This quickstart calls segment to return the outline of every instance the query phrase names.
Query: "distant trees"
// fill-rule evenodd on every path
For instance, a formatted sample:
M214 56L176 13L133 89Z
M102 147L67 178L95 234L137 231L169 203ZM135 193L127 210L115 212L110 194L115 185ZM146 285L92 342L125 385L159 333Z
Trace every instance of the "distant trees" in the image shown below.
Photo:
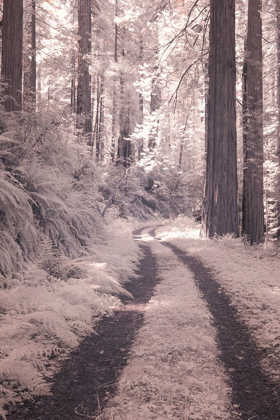
M229 233L242 234L252 243L262 242L264 235L264 214L269 228L275 235L280 222L275 209L280 213L280 192L277 203L277 180L280 170L277 160L276 149L280 150L280 70L280 0L267 0L261 12L261 0L240 0L236 3L242 12L237 14L238 32L237 45L235 49L235 0L213 1L202 0L184 1L112 0L106 2L87 0L39 0L23 0L9 0L4 0L3 21L2 82L6 82L3 103L7 111L20 111L24 103L24 114L40 111L55 125L57 117L64 126L66 135L74 141L77 137L86 154L100 167L113 168L117 173L134 164L161 175L167 183L172 177L174 189L189 198L185 208L196 210L203 204L203 226L208 237ZM269 47L263 51L266 58L262 64L262 25L264 29L263 41ZM244 53L243 92L241 88L243 52ZM206 167L204 197L202 185ZM206 130L206 166L204 143ZM245 12L248 4L248 26ZM246 37L245 54L242 47ZM263 197L267 208L265 214ZM266 165L263 179L264 160ZM269 189L270 178L273 188ZM205 91L208 97L205 105Z
M207 159L205 193L203 208L203 225L208 236L221 235L228 233L233 233L237 236L239 232L238 223L237 194L237 171L236 148L236 111L235 107L236 97L235 41L235 0L226 0L222 2L210 0L210 42L209 65L209 92L208 96Z
M5 96L4 104L6 111L16 111L21 110L22 106L22 62L23 40L23 0L5 0L3 7L2 45L2 67L1 71L3 80L6 83L4 92Z

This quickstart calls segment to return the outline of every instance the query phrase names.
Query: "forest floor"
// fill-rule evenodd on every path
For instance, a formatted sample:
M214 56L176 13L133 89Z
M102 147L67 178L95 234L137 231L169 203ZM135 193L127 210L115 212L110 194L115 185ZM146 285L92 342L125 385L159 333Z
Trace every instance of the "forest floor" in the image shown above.
M79 348L71 354L55 377L51 395L36 398L33 403L27 403L7 416L8 420L74 420L79 419L120 420L217 419L276 420L280 418L280 384L279 380L280 364L280 261L274 246L248 247L242 241L228 237L213 241L201 239L196 225L186 218L154 228L144 227L135 232L134 236L143 253L138 275L125 287L135 298L122 297L123 306L115 309L113 316L107 316L99 323L96 334L88 336Z

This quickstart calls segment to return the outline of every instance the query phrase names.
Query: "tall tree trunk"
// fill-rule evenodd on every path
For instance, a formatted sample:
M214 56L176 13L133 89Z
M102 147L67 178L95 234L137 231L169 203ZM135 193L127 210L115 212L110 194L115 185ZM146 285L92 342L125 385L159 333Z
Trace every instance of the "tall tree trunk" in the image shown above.
M139 124L141 125L143 124L144 116L144 100L143 95L140 91L139 96ZM141 66L143 63L144 50L143 39L142 33L140 33L140 41L139 58L139 62ZM144 148L144 139L142 138L140 139L139 139L137 147L138 151L138 161L142 160L142 156ZM144 77L141 74L140 78Z
M99 118L100 120L100 100L101 96L100 91L100 75L97 75L96 86L96 103L95 116L95 120L93 138L93 143L95 143L95 153L98 160L99 156L100 146L98 139L99 141L99 135L100 123Z
M120 163L126 168L132 164L133 160L134 152L134 148L130 140L128 139L131 133L130 111L128 106L123 106L120 113L120 131L118 139L118 153L117 155L118 159L118 163Z
M243 134L244 148L244 165L243 196L242 211L243 209L242 226L243 234L247 236L251 244L261 242L264 237L264 214L263 191L263 99L262 64L262 28L261 11L262 5L261 0L249 0L248 7L248 28L246 45L245 50L245 59L243 75L243 116L244 130Z
M277 96L278 118L278 125L277 130L278 128L277 150L279 169L279 173L280 171L280 2L279 0L275 0L276 8L277 30L277 62L278 66L277 73ZM277 233L277 237L280 238L280 180L278 183L278 192L277 211L278 229Z
M235 39L235 0L210 0L210 39L209 72L208 118L207 141L207 158L205 192L203 207L203 226L206 233L209 237L231 233L238 235L237 178L236 125L236 92Z
M21 110L22 106L22 58L23 36L23 0L4 0L3 13L2 44L2 79L7 83L4 93L6 96L4 103L6 111L16 111Z
M25 42L24 65L24 94L23 99L24 105L27 110L36 108L36 5L35 0L31 0L29 8L25 8L24 12L28 13L26 25L25 36Z
M101 159L103 158L104 148L103 136L104 128L104 77L102 74L98 76L97 91L96 117L94 135L96 147L96 156L97 160Z
M278 66L277 73L277 94L278 114L278 140L277 144L278 150L279 166L280 164L280 1L276 0L276 9L277 29L277 62Z
M209 62L207 61L204 68L204 81L205 101L205 108L204 112L205 128L205 155L207 155L207 150L208 132L208 127L209 127L208 123L209 109L208 110L209 102L209 74L208 70L209 66Z
M117 134L117 119L118 121L117 114L117 83L118 77L117 79L117 74L115 74L113 80L113 99L112 120L112 132L111 153L111 158L113 162L115 159L115 153ZM118 64L118 26L116 22L115 21L114 32L114 62ZM115 0L115 19L118 15L118 0Z
M79 43L78 66L78 77L77 100L77 114L81 117L77 119L77 124L78 128L82 129L82 132L87 138L88 143L91 144L92 140L92 125L91 102L91 78L89 68L91 49L91 0L78 0L78 25Z
M179 168L183 167L182 166L183 161L183 157L184 149L186 141L186 133L188 126L188 115L186 118L185 125L183 130L182 137L180 142L180 146L179 163Z
M39 63L37 71L37 107L39 111L41 110L42 100L41 89L42 91L42 83L41 66Z
M127 137L129 133L128 126L127 128L126 108L124 102L124 83L125 85L124 76L122 72L121 71L120 82L120 94L121 106L119 116L119 135L118 140L117 159L118 163L120 163L126 167L127 166L125 160L124 153L125 155L125 147L124 145L125 141L125 137Z
M131 165L132 161L132 153L133 153L131 141L127 140L130 134L130 119L129 110L126 110L120 114L120 132L118 142L118 162L122 164L125 168L127 168Z
M121 73L121 97L122 103L119 118L119 122L120 130L118 140L118 152L117 150L118 163L122 164L126 168L130 166L132 162L133 158L133 150L132 145L130 140L128 140L131 133L130 120L130 111L128 105L124 104L125 84L124 77Z
M76 50L72 49L71 60L71 73L72 71L71 78L71 110L72 114L75 114L76 112L76 60L75 51Z
M105 113L105 109L104 100L105 102L104 93L104 84L105 86L104 80L104 76L103 74L99 77L101 78L100 85L100 107L99 126L99 139L100 149L99 158L102 160L104 156L104 133Z
M119 123L118 151L117 153L118 163L122 164L126 168L130 166L133 160L134 149L133 149L131 141L128 139L131 133L131 128L130 113L129 104L127 104L125 100L127 95L125 81L124 73L121 71L120 80L120 98L121 106L120 104ZM125 55L124 48L122 51L123 58Z
M159 85L158 78L159 72L158 74L158 70L156 67L155 77L152 83L151 101L150 104L150 113L152 114L156 112L160 108L161 104L161 89ZM148 143L149 150L151 150L151 151L155 148L156 144L156 139L158 130L156 129L154 134L150 136ZM158 128L159 120L156 121L157 125L157 129Z

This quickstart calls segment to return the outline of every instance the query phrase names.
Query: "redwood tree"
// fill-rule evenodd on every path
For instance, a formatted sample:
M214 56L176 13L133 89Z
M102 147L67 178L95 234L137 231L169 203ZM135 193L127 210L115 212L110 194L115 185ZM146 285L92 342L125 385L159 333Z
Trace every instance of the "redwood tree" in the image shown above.
M124 70L122 70L120 76L120 101L119 124L118 149L117 150L117 163L122 165L126 168L130 166L133 161L134 155L134 148L129 138L132 132L131 114L130 105L127 101L128 99L127 83ZM124 37L125 31L124 27L121 34L123 46L122 45L121 59L124 63L125 58Z
M150 111L152 115L157 111L158 111L161 105L161 89L158 80L157 80L159 75L157 69L155 69L155 76L152 82L151 100L150 105ZM148 146L151 151L155 149L156 144L157 130L156 129L156 133L155 133L150 136ZM158 120L157 123L158 125Z
M6 111L14 111L21 110L22 106L22 57L23 35L23 0L4 0L3 11L2 45L2 76L3 80L6 84L5 91L4 90L5 97L4 104Z
M278 149L279 165L280 163L280 2L279 0L275 0L276 2L276 12L277 32L277 61L278 65L277 72L277 94L278 114Z
M91 143L92 124L91 105L91 79L90 70L91 38L91 0L78 0L78 25L79 43L78 66L78 77L77 100L77 114L81 116L78 119L78 127L82 129L83 134L88 137L88 142Z
M203 207L203 226L206 233L209 237L231 233L238 235L237 178L236 125L236 86L235 41L235 0L210 0L210 40L209 63L209 84L207 130L207 158L205 192Z
M251 244L262 242L264 235L264 214L263 191L263 105L262 56L262 27L261 12L262 4L261 0L249 0L248 7L248 24L243 77L243 114L244 130L243 134L244 146L244 168L243 191L243 203L242 208L243 212L242 223L242 228L243 234L247 236Z
M35 0L31 0L28 8L25 10L28 15L27 18L25 34L25 43L24 66L24 102L27 106L27 110L31 105L31 109L36 103L36 5Z
M112 96L113 94L112 107L112 133L111 154L111 158L113 162L115 159L115 151L117 140L117 126L118 122L117 113L117 81L118 79L116 73L113 79L113 91ZM114 62L118 64L118 39L119 31L117 22L115 20L114 27ZM118 0L115 0L115 18L119 17L118 16Z
M277 95L278 115L278 127L277 151L278 157L279 173L280 171L280 2L279 0L275 0L276 11L277 33L277 62L278 66L277 71ZM280 235L280 182L279 180L277 209L278 229L277 236L279 239Z

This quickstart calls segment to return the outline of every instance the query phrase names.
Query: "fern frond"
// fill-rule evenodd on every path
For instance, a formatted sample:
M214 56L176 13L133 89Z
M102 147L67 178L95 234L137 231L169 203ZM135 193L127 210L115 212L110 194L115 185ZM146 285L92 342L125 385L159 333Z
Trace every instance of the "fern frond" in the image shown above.
M31 364L25 361L16 361L9 357L0 362L0 377L7 381L11 381L16 383L19 388L26 388L30 390L34 395L41 395L48 394L50 387L45 381L43 375L38 372Z

